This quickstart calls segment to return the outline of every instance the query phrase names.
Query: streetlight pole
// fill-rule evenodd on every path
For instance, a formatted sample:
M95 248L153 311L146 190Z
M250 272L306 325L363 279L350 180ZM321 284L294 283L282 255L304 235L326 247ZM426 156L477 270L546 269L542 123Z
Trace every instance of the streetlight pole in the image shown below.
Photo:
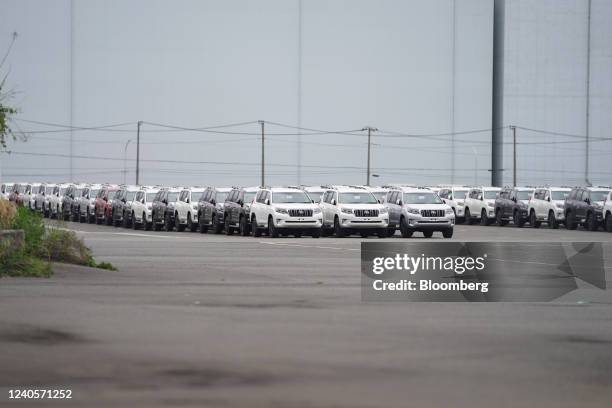
M368 134L367 153L367 166L366 185L368 186L370 185L371 167L371 132L379 130L376 128L372 128L374 127L367 126L362 129L362 131L363 131L367 130Z
M262 120L258 121L261 126L261 187L265 186L265 122Z
M124 150L124 163L123 180L123 184L126 184L127 166L127 150L129 145L132 141L132 139L128 139L125 145Z
M140 134L141 126L143 122L138 120L137 125L137 140L136 145L137 143L136 152L136 185L139 185L140 160Z

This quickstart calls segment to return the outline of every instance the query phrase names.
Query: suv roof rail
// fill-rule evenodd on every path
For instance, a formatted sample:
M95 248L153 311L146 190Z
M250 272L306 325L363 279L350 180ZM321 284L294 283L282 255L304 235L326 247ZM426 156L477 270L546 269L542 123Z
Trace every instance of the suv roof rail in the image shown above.
M356 185L349 185L346 187L358 189L367 190L367 187L366 186Z

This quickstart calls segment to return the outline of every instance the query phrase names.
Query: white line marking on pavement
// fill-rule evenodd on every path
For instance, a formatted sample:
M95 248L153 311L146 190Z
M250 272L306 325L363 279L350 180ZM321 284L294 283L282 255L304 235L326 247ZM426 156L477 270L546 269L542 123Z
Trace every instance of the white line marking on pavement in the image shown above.
M360 251L360 249L338 247L320 246L305 245L295 244L280 243L259 241L260 244L273 245L279 246L300 247L307 248L328 249L337 250L356 251Z
M164 238L173 239L177 239L188 238L186 237L159 235L148 234L142 233L143 234L136 233L118 232L96 231L90 231L76 230L60 227L52 227L55 229L67 231L71 231L76 233L89 234L94 234L117 235L130 236L143 237Z

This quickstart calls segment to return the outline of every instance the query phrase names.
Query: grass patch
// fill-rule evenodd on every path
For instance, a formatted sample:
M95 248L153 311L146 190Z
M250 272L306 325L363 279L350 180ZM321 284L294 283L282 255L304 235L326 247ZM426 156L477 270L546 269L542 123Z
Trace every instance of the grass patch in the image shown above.
M117 270L112 264L105 262L98 263L94 258L90 249L85 244L74 232L51 227L46 228L41 215L23 207L16 209L12 203L8 203L9 207L4 206L4 202L0 202L0 226L10 225L11 229L22 229L25 233L25 245L21 250L17 251L10 249L7 244L0 247L0 276L47 277L51 275L51 269L50 262L59 262L80 265L109 270Z

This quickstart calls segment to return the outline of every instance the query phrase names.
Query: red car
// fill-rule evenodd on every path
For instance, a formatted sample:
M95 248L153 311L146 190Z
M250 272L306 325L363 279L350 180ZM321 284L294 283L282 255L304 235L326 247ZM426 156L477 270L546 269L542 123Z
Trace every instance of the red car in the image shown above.
M112 221L112 202L116 193L119 189L119 187L115 185L108 185L103 187L101 191L97 197L95 201L95 208L94 208L96 223L101 225L103 222L108 225L111 225Z

